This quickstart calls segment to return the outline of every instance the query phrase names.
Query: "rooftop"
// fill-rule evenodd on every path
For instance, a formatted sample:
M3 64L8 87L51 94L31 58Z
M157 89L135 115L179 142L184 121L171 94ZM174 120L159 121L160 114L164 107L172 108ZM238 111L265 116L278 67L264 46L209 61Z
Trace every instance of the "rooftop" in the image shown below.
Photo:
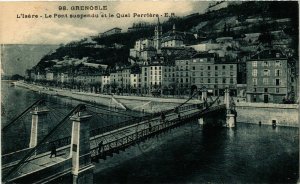
M287 57L281 50L277 49L267 49L265 50L264 50L256 54L249 59L252 60L257 60L274 59L287 59Z

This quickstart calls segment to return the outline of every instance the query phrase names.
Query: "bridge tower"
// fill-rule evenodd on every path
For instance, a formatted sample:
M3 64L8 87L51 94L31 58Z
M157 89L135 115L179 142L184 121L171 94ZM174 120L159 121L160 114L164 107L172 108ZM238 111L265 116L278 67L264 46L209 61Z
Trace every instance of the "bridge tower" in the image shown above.
M224 126L231 128L235 127L236 121L236 117L235 117L236 115L232 113L231 108L230 102L230 98L229 89L227 88L225 89L224 102L226 106L226 125Z
M94 166L91 162L90 151L90 144L89 140L90 136L90 125L87 121L92 117L85 110L86 108L83 104L71 118L69 119L73 121L72 128L71 144L70 155L72 163L73 184L92 184L93 182L93 170Z
M31 112L32 116L31 130L30 139L29 148L32 148L36 146L38 142L38 140L40 140L42 135L41 130L41 124L42 124L45 117L48 113L49 111L44 105L44 101L40 101L34 108Z

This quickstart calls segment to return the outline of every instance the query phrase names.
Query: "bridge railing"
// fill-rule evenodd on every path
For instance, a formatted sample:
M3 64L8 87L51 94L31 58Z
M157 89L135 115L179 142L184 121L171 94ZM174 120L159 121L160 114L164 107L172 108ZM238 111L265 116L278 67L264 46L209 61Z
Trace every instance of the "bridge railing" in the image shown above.
M13 152L3 155L2 156L1 158L2 164L3 165L14 162L20 160L20 158L22 158L31 151L32 148L27 148Z
M90 132L90 136L93 137L101 134L107 132L111 131L137 123L142 121L146 121L151 122L150 118L151 119L158 117L161 115L161 112L157 113L156 113L138 118L128 120L120 123L98 128L91 131ZM203 104L190 104L192 105L188 105L179 107L179 111L185 111L194 109L198 108L198 109L203 107ZM162 111L163 113L168 114L175 111L173 110L175 109L169 109L171 110Z
M188 122L188 119L196 117L196 115L199 115L199 112L195 112L190 114L185 115L180 118L177 118L173 120L167 121L165 121L159 124L155 125L153 125L150 129L150 127L140 130L128 135L106 143L101 147L101 150L99 150L99 147L92 148L90 151L91 153L91 157L96 157L100 155L100 156L106 154L110 154L115 151L122 148L122 147L126 147L137 142L138 141L147 138L147 136L153 135L170 128L179 124L182 123Z

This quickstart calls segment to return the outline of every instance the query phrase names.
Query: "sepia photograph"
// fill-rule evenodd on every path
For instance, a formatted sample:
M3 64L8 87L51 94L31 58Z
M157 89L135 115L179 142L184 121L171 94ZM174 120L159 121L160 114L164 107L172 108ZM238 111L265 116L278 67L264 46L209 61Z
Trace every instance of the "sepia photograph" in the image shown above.
M154 183L186 184L191 183L270 183L295 184L299 182L299 1L225 1L161 0L89 1L0 1L1 137L1 182L9 184L67 184Z

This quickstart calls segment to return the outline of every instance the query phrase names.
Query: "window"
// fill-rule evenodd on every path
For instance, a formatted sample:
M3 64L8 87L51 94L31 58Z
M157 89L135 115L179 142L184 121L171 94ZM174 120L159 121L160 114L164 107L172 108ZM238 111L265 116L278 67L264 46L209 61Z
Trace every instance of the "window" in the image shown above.
M230 84L233 84L233 78L230 78Z
M207 69L210 70L210 66L209 65Z
M216 70L215 75L216 76L218 76L218 72Z
M268 85L269 81L268 78L263 78L263 83L264 85Z
M264 76L270 76L270 70L264 70Z
M222 67L224 71L226 68L226 66L224 65Z
M279 93L279 88L276 88L276 93Z
M257 76L257 69L253 69L252 74L252 76Z
M192 70L195 70L195 66L194 67L193 65Z
M195 76L195 72L192 72L192 76Z
M230 70L233 70L233 65L230 65Z
M226 82L226 78L223 78L222 81L223 84L227 83Z
M203 72L200 72L200 76L203 76Z
M215 78L215 82L217 85L218 81L218 78Z
M255 67L257 67L257 61L253 61L252 64L253 69Z
M186 82L188 82L188 78L186 78Z
M275 72L275 76L281 76L281 70L280 69L276 69Z
M209 72L207 72L207 75L210 76L212 74Z
M281 66L281 62L279 61L275 61L275 65L276 67L280 67Z
M253 85L257 85L257 78L254 78L252 79Z
M218 66L215 66L215 70L218 70Z
M203 78L200 78L200 83L203 83Z
M257 88L254 88L254 92L258 91L257 90Z
M203 66L200 66L200 70L203 70Z
M210 78L208 78L208 83L210 83Z
M268 88L264 88L264 92L267 93L268 92Z
M268 61L264 61L262 65L265 67L267 67L269 65Z
M280 85L280 79L276 79L275 81L275 85L278 86Z
M230 76L233 76L233 72L230 72Z

